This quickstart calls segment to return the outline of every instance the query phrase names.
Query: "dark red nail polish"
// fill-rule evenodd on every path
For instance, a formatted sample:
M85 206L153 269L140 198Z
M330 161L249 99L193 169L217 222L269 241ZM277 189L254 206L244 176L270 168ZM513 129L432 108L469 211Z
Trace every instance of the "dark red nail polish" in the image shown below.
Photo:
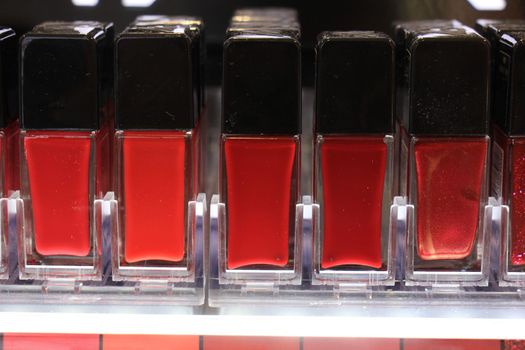
M189 219L189 202L196 199L198 185L200 140L199 136L200 120L203 109L201 83L202 76L201 67L202 23L199 19L188 17L155 17L143 19L139 18L120 35L116 42L116 116L117 198L119 205L118 229L114 243L114 279L126 279L169 278L188 273L187 267L193 263L193 227Z
M398 59L400 63L400 123L405 134L402 146L408 174L401 177L403 191L408 195L408 201L415 209L410 218L408 239L407 278L412 282L428 283L451 282L483 283L486 272L481 270L488 258L484 253L486 241L484 237L484 209L488 196L488 88L490 61L490 47L487 41L471 29L455 22L437 24L433 22L399 24L396 29L397 39L401 45Z
M113 34L112 24L93 22L48 22L37 26L22 38L20 50L21 68L21 196L23 202L22 223L20 237L22 250L20 264L21 278L73 277L83 279L99 278L100 234L95 218L94 201L101 198L109 189L109 155L110 121L109 108L111 93L109 84L111 73L107 66Z
M298 267L296 252L295 207L299 200L300 156L300 134L301 130L300 109L300 59L299 28L294 11L290 11L268 10L242 10L236 12L228 30L228 37L224 45L222 151L220 189L220 199L226 206L227 223L225 240L226 254L224 264L228 270L291 271L292 275Z
M525 23L522 23L521 31L504 30L500 27L508 28L507 23L493 25L490 31L493 35L495 56L494 60L493 111L493 136L491 194L509 207L509 217L503 231L502 241L504 254L501 266L501 278L508 282L516 282L525 278L521 275L525 270L525 121L523 117L525 113L525 105L519 96L524 92L524 84L525 65L523 61L525 57L525 47L523 43L525 36Z
M0 199L0 278L8 278L8 247L9 243L8 230L8 225L7 198L13 194L19 187L19 151L18 144L19 132L18 109L17 58L17 41L15 33L12 29L0 26Z
M369 280L369 276L364 276L363 271L386 271L391 238L390 213L394 190L394 142L393 113L394 91L394 43L386 34L373 32L325 32L320 35L316 52L316 102L314 199L321 206L315 238L315 269L320 279L331 280L340 272L338 279L362 279ZM348 272L358 272L354 277L350 276Z

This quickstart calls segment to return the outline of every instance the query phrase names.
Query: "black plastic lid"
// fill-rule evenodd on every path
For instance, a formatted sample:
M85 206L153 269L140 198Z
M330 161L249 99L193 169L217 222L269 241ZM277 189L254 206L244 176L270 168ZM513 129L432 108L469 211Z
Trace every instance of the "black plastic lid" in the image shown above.
M4 128L11 122L17 118L18 113L17 68L17 42L15 32L9 28L0 26L0 128Z
M478 19L475 25L475 29L486 38L487 38L493 47L493 49L496 49L500 36L506 31L510 31L525 30L525 20L504 20L482 19Z
M514 136L521 136L525 135L525 101L523 97L525 94L525 32L519 31L516 32L510 31L502 34L498 44L496 48L497 52L495 59L494 91L493 112L494 121L506 134Z
M445 25L434 27L398 27L397 31L405 32L404 50L406 55L398 59L403 63L399 67L398 75L406 78L400 81L399 92L404 97L399 100L402 123L409 133L420 135L453 136L486 135L488 131L489 111L490 44L472 29L454 22L452 26Z
M107 98L110 98L109 75L111 71L108 65L113 28L111 24L96 22L80 21L76 22L46 22L35 27L21 39L20 58L21 126L25 129L68 129L95 130L100 127L103 115L102 110Z
M204 99L202 87L203 80L202 63L203 59L202 32L202 22L194 18L186 17L159 17L144 18L140 17L118 37L116 44L116 107L117 129L192 129L196 125Z
M295 135L301 133L301 48L299 40L300 31L297 23L290 25L289 21L265 23L260 21L256 23L246 21L241 28L233 24L227 32L227 39L224 44L223 59L223 95L222 132L226 134L273 135Z
M393 132L394 83L394 42L384 33L354 31L356 32L325 32L319 35L316 52L316 132L323 134L387 134Z
M192 41L192 58L195 63L193 66L193 78L195 86L200 86L198 99L199 101L199 109L198 114L200 115L206 103L205 86L205 74L206 52L205 26L203 21L200 17L188 16L145 15L141 15L136 18L132 25L133 26L162 26L167 25L186 26L191 33Z

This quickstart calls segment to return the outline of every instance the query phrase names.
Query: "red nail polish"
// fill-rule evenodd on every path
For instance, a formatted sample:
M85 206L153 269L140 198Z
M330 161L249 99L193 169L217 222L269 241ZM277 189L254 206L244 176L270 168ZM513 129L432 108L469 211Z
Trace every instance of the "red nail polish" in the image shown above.
M268 271L282 277L282 283L298 277L299 259L297 255L297 237L295 232L296 206L299 200L300 158L300 62L299 25L294 11L266 10L239 10L234 15L228 31L228 39L224 42L223 111L221 149L220 198L226 209L226 225L225 236L220 239L226 252L220 263L224 268L224 275L239 273L252 277L259 273L262 279L272 279Z
M66 277L82 279L100 279L100 229L96 220L94 203L109 190L109 152L110 138L108 106L111 93L109 84L111 73L107 63L113 36L112 24L92 22L48 22L37 26L22 39L20 51L21 63L21 179L21 196L23 204L19 212L22 221L20 235L21 246L20 259L20 278L44 279L54 277Z
M455 22L437 24L433 22L405 23L398 26L396 32L400 47L398 61L402 64L399 74L401 80L399 110L401 127L404 133L402 148L404 163L401 177L402 189L408 196L408 202L415 209L409 215L407 278L410 283L420 284L445 282L480 284L486 281L486 263L488 255L484 254L487 241L484 237L484 209L488 199L488 162L489 140L487 135L488 115L488 92L490 47L486 40L471 29Z
M314 262L316 277L328 283L334 280L376 281L392 278L392 266L388 266L389 251L393 251L391 244L390 213L394 191L394 142L393 113L394 91L394 43L386 34L372 32L325 32L319 38L316 53L316 98L314 198L320 207L320 214L317 220L315 237ZM377 276L372 279L365 271Z
M522 41L525 37L523 31L507 31L501 28L507 28L509 23L493 24L490 31L494 40L495 57L494 62L493 137L491 184L491 195L498 199L509 208L507 220L503 220L502 251L504 253L501 262L501 279L506 283L516 283L520 281L525 281L525 156L525 121L523 117L525 113L525 106L519 97L523 90L523 75L525 71L525 66L522 62L525 58L525 47ZM521 29L525 29L523 22Z
M189 203L196 200L198 186L200 139L200 116L202 112L201 67L202 23L199 19L188 17L155 17L143 19L139 18L120 35L116 42L116 159L116 194L119 205L118 228L114 242L114 262L113 279L118 280L135 280L153 278L165 278L172 279L190 275L190 267L194 264L194 236Z
M0 213L0 278L8 278L8 225L7 198L15 191L19 189L19 168L18 145L19 132L18 111L17 54L17 41L15 33L11 28L4 27L0 27Z

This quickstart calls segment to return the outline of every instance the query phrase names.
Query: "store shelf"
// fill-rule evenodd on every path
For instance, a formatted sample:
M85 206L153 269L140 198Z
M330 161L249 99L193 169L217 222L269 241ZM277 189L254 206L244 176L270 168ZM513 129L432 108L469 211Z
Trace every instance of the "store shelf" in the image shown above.
M401 308L396 310L368 308L341 310L334 312L316 309L268 310L223 310L221 315L201 314L193 314L191 309L154 313L145 309L125 310L121 308L116 312L98 307L94 307L90 310L63 309L59 311L55 308L20 311L3 310L0 314L0 332L9 333L84 333L107 334L173 334L198 335L295 336L352 337L413 338L517 339L525 338L525 319L523 309L504 309L478 308L469 310L460 308L435 310L420 308Z

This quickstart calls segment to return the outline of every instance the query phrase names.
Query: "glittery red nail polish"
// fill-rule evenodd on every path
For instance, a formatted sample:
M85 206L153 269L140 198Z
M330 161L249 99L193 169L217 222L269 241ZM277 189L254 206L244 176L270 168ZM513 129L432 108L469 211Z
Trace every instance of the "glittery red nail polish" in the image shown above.
M416 192L409 192L409 196L417 200L416 222L417 236L417 248L418 256L424 260L432 260L463 259L470 255L479 233L480 211L486 185L486 169L488 145L488 139L482 138L463 139L459 138L449 139L437 139L422 138L415 141L413 145L416 188Z
M491 194L509 207L508 227L507 220L503 220L503 231L505 235L500 238L507 256L502 256L502 279L507 281L524 279L520 276L525 270L525 117L525 105L519 96L524 92L525 54L525 46L522 41L525 37L524 33L520 31L503 31L502 27L506 28L507 24L494 24L487 34L493 36L495 56L494 65L493 114L494 126L493 130L494 136L492 155Z
M78 23L68 22L48 22L37 26L23 38L21 45L21 152L21 197L23 204L17 215L23 215L22 228L19 233L22 250L20 264L21 278L33 278L72 277L80 279L98 279L100 274L101 235L95 217L95 200L101 199L110 188L109 162L110 154L109 105L108 67L99 59L110 53L107 47L112 41L112 24L92 22L86 23L81 32L77 30Z
M389 218L393 195L393 163L394 149L393 140L394 44L387 35L375 32L325 32L319 38L316 51L316 93L314 199L321 209L315 234L314 264L320 279L324 272L333 272L327 279L334 279L334 271L348 272L359 271L362 279L369 280L368 276L363 278L363 270L386 270L390 237Z
M511 216L511 228L512 232L511 241L511 261L512 265L525 265L525 139L513 139L512 152L510 156L511 162L512 186L510 190Z
M407 241L407 281L417 284L454 283L484 283L487 277L485 248L487 244L485 221L485 207L488 201L489 160L488 113L488 96L490 65L490 48L487 41L471 29L457 22L429 22L401 23L396 30L396 37L402 47L398 52L400 85L398 102L401 129L404 134L402 141L401 169L407 169L400 176L402 193L407 195L410 206Z

